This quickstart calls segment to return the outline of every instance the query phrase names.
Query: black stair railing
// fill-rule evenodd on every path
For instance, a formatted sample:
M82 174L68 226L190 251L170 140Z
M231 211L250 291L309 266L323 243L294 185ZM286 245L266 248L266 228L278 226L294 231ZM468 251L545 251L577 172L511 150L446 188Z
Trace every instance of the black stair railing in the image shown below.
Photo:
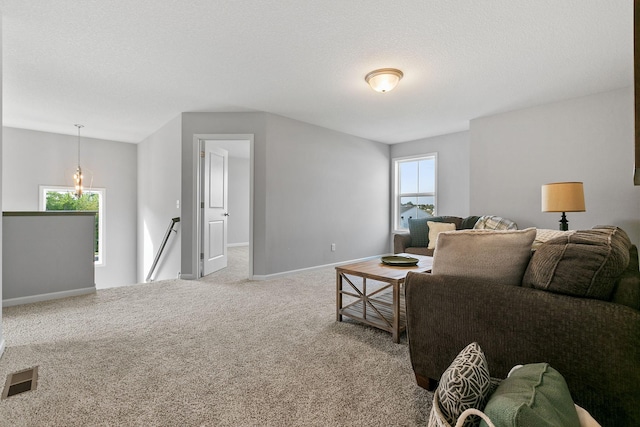
M161 256L163 251L170 236L172 231L176 232L178 231L173 229L176 223L180 222L180 217L172 218L169 226L165 234L162 242L156 255L150 270L146 278L145 282L150 282L153 273Z

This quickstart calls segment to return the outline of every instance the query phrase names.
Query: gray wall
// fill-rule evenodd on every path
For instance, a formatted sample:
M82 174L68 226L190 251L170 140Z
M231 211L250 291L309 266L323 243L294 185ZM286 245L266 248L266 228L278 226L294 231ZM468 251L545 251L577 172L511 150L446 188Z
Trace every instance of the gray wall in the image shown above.
M448 215L464 217L469 215L469 159L470 133L466 131L397 144L391 145L391 158L405 157L433 153L437 153L437 215Z
M389 229L389 146L275 115L268 115L267 128L267 198L266 202L267 224L266 233L268 274L388 253ZM331 252L331 243L336 243L337 251Z
M2 134L0 131L0 212L2 212L2 174L3 169L2 165L3 149L3 141ZM2 44L2 14L0 10L0 99L2 99ZM3 290L2 279L2 225L0 222L0 299L1 299ZM0 305L0 357L1 357L5 347L5 341L3 336L2 323L2 308ZM2 124L2 102L0 102L0 128Z
M254 134L254 222L253 226L254 276L264 276L329 263L369 256L387 252L389 229L389 146L266 113L183 113L182 118L182 212L183 220L182 249L182 272L194 274L193 233L186 233L188 229L193 230L195 212L193 208L194 162L194 134ZM330 243L337 243L337 252L330 252Z
M570 229L590 228L598 224L610 224L622 227L636 245L640 240L640 187L633 187L632 177L634 157L634 104L633 87L472 120L470 128L471 138L470 211L477 213L491 212L515 220L521 228L532 226L557 230L560 213L541 213L541 185L551 182L566 181L584 181L586 213L567 213Z
M249 205L250 193L250 160L247 158L233 157L229 157L228 196L229 211L228 228L228 245L241 244L248 244L249 240L250 204Z
M182 205L181 194L180 143L181 117L178 116L137 145L138 211L138 281L143 282L146 277L172 218L181 216L180 209L177 205L178 200ZM177 233L172 233L152 277L153 280L176 278L180 269L180 237L184 223L181 221L177 226Z
M2 260L4 265L2 278L4 283L3 305L13 305L71 296L95 292L94 244L95 224L95 217L92 213L30 212L10 213L3 214L4 235Z
M85 178L85 187L106 188L105 237L106 265L96 267L95 278L97 287L128 285L136 282L136 227L137 173L136 146L133 144L81 137L81 164ZM13 128L3 128L4 149L3 164L3 207L5 211L37 211L39 207L39 185L73 186L72 176L77 164L77 136L57 134Z

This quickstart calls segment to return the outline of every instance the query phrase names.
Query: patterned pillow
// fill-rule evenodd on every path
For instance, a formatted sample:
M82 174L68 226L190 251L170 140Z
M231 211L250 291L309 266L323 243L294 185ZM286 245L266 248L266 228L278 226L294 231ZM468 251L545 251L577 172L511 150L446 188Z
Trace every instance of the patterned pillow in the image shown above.
M498 230L517 230L518 228L516 223L508 219L497 216L481 216L474 225L473 229Z
M474 342L461 351L452 363L443 374L435 393L438 397L433 400L438 402L438 413L451 425L455 425L458 418L466 409L473 408L483 411L491 390L491 381L487 362L485 356L478 343ZM476 417L470 417L464 422L463 426L477 426L480 420ZM432 417L437 411L432 407Z

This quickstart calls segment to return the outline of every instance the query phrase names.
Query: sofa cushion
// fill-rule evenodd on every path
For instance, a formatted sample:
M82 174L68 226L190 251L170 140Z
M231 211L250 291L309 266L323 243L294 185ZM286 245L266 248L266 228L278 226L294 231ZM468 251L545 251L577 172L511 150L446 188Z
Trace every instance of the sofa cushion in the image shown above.
M456 229L459 229L463 218L451 216L438 216L436 217L432 217L413 219L414 218L408 220L409 231L411 236L411 247L428 247L429 239L429 228L426 221L454 223L456 225Z
M435 249L437 241L437 237L441 232L448 231L452 231L456 230L456 225L452 223L440 222L426 221L429 229L429 234L428 249Z
M575 233L575 230L571 230L565 231L549 229L541 229L537 228L536 231L536 237L533 244L533 249L535 250L541 245L546 242L555 238L564 236L569 235Z
M451 425L455 425L458 418L466 409L473 408L483 410L491 390L491 381L487 362L485 356L478 343L474 342L463 349L441 376L440 382L434 394L434 402L438 403L432 407L432 417L437 416L443 418ZM478 420L474 417L466 419L465 426L478 425Z
M426 247L407 247L404 251L404 253L419 255L426 256L433 256L434 249L429 249Z
M556 426L579 427L580 423L576 409L567 385L561 374L546 363L527 364L512 371L508 378L502 381L485 406L484 412L496 426ZM486 427L484 421L479 424Z
M616 286L612 296L611 301L615 303L625 305L640 311L640 275L638 275L639 268L638 249L634 244L629 251L630 257L630 261L627 268L616 282Z
M523 286L540 289L563 294L606 300L610 300L618 277L623 273L629 264L630 258L629 251L631 244L625 232L616 227L602 227L597 229L587 230L579 230L572 234L554 238L539 246L532 257L523 279Z
M531 246L536 234L534 227L524 230L464 230L449 232L444 232L439 235L437 245L434 254L432 273L480 279L485 282L517 285L521 284L523 275L529 262L531 251Z

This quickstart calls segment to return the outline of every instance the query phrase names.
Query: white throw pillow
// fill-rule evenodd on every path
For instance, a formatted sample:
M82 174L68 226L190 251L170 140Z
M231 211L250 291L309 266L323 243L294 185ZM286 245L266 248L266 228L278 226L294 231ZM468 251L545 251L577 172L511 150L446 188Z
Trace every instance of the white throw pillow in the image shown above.
M444 232L438 236L433 262L432 274L440 274L481 279L486 282L516 285L520 285L531 256L532 244L536 235L536 228L529 228L525 230L464 230Z
M575 406L580 422L580 427L601 427L601 425L592 417L588 411L581 407L576 404Z
M428 249L435 249L437 242L437 236L442 232L448 231L452 231L456 230L456 225L452 223L441 222L427 221L427 223L429 230L429 236Z

